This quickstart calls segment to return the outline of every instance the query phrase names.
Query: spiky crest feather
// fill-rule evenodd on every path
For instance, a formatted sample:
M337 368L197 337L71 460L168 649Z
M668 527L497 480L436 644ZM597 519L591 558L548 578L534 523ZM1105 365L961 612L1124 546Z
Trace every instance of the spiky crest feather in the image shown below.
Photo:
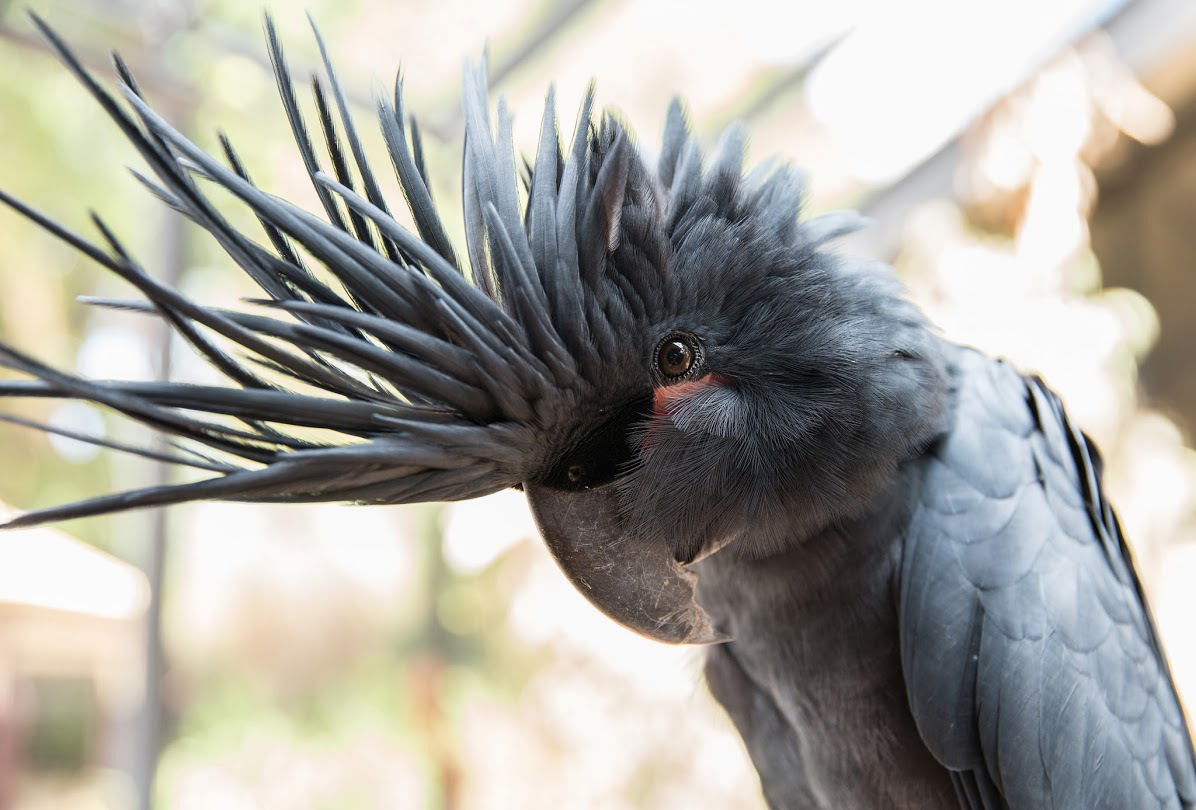
M607 114L594 129L592 86L582 102L568 152L562 151L550 87L525 203L521 203L509 111L501 98L491 122L485 64L466 66L464 80L465 139L463 185L466 244L462 255L451 244L427 182L417 125L404 109L401 78L396 78L393 100L378 99L377 112L384 140L418 235L410 233L390 214L353 123L343 90L313 23L326 75L312 78L313 96L332 174L320 164L273 21L264 19L268 48L284 113L326 218L322 219L256 187L227 137L219 136L227 166L194 145L147 104L125 64L115 57L124 106L96 81L51 28L34 14L32 19L56 53L135 146L157 179L136 175L156 197L206 230L266 294L262 315L205 307L152 279L97 216L102 247L0 190L0 200L135 286L146 302L88 299L89 304L155 313L236 386L90 381L54 370L6 344L0 344L0 364L34 379L0 381L0 396L68 397L91 401L204 449L169 453L71 433L94 444L217 473L216 477L110 495L24 514L5 525L11 527L190 500L406 502L471 498L539 476L585 425L563 419L588 402L600 413L640 387L643 340L675 313L730 294L743 283L727 277L677 277L673 250L715 218L751 223L789 251L809 255L825 240L857 224L851 217L797 225L803 184L788 168L742 177L743 136L732 129L707 170L677 102L671 104L656 177L648 171L621 124ZM250 208L263 228L269 248L232 227L211 204L202 185L218 185ZM276 378L289 378L326 393L322 396L291 391ZM236 356L221 348L220 340L238 347Z

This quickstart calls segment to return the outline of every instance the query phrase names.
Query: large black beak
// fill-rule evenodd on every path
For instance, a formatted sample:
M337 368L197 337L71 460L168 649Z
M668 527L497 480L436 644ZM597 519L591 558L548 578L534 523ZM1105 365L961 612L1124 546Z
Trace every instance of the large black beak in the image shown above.
M563 456L542 481L524 483L531 509L547 546L570 581L587 599L610 618L647 637L670 643L712 643L730 640L715 629L709 616L695 601L696 574L682 567L665 543L640 540L627 532L619 508L616 482L633 455L632 436L651 411L651 396L617 408L603 425Z
M696 574L682 567L664 544L647 543L629 538L623 531L614 483L574 492L529 482L524 487L534 516L548 548L569 580L593 605L615 621L647 637L669 643L706 644L730 640L714 628L711 619L695 600Z

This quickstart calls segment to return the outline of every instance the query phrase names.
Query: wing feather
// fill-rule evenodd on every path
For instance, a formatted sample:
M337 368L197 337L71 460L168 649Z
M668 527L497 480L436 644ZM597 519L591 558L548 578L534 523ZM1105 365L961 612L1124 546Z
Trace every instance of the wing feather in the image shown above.
M1196 806L1196 756L1157 633L1117 520L1101 489L1100 462L1090 442L1071 424L1058 399L1039 379L1022 377L1007 365L964 350L958 360L955 425L927 454L924 489L904 544L900 584L901 650L910 704L922 738L940 762L953 771L962 806L987 808L1191 808Z

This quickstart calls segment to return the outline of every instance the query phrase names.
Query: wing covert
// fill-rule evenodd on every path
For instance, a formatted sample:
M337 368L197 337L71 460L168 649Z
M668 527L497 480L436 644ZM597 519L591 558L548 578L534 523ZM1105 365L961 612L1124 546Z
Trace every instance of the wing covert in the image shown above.
M927 452L924 485L903 549L899 595L902 660L912 712L924 741L942 764L960 775L972 805L987 808L1120 808L1196 806L1196 757L1159 640L1113 511L1100 490L1100 460L1084 435L1070 424L1057 397L1037 378L1023 378L1007 365L966 350L958 357L955 425Z

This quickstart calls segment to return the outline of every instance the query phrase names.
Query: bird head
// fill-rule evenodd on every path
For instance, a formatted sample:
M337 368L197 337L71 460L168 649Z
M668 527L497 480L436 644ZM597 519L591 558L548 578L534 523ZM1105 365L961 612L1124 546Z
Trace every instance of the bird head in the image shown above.
M854 214L834 214L801 223L802 177L787 165L768 165L744 174L741 131L729 129L707 165L675 102L669 111L660 161L653 172L630 143L626 129L608 117L591 136L587 153L589 202L601 215L584 222L578 243L590 245L592 273L581 288L582 316L563 308L552 312L561 333L567 320L582 325L570 347L579 375L538 465L525 474L527 494L544 538L570 579L604 612L646 634L671 641L713 641L721 637L693 599L694 577L684 566L725 548L728 553L764 556L801 542L832 522L856 516L906 459L927 442L941 415L943 373L923 318L902 294L888 267L849 261L823 250L826 241L861 224Z
M861 223L851 214L800 221L803 180L791 167L772 163L745 173L743 135L733 127L706 159L676 102L669 109L659 161L649 166L625 126L609 114L594 123L588 94L567 147L558 135L553 92L547 95L538 148L521 185L505 103L491 116L484 68L465 69L464 259L459 257L429 193L416 124L404 113L400 88L377 108L384 137L416 227L411 233L391 215L360 145L332 66L315 93L335 173L320 170L273 26L266 22L284 110L327 216L320 218L258 189L226 141L224 162L202 151L152 110L121 63L123 104L94 80L48 27L42 33L137 146L157 178L144 180L154 194L205 228L266 292L265 315L207 308L154 281L100 221L101 248L6 195L2 199L132 283L148 301L94 303L157 312L235 384L222 387L87 381L54 370L11 347L0 347L0 360L34 378L0 383L0 395L80 396L208 448L168 457L216 476L55 507L15 519L13 526L142 506L212 498L264 501L331 500L381 504L471 498L513 486L524 489L546 543L570 580L601 610L634 630L668 642L713 642L724 638L697 602L691 563L714 553L760 556L776 553L862 511L900 463L927 442L941 415L943 371L927 328L886 267L836 257L825 243ZM233 229L207 200L200 181L225 188L252 210L263 226L264 242ZM242 350L236 358L207 336L212 332ZM332 133L335 105L350 154ZM293 427L323 431L318 439Z

